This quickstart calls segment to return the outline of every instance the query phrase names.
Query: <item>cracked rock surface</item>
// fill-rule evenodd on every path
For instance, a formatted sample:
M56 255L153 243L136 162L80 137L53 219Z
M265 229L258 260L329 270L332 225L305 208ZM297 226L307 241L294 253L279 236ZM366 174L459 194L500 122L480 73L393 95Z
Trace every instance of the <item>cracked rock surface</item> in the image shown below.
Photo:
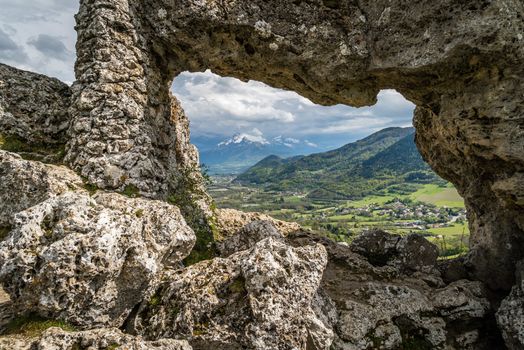
M70 87L58 80L42 75L13 68L0 63L0 134L16 136L31 144L44 145L52 145L66 142L66 133L70 121L68 110L70 103L71 92Z
M0 338L0 350L31 350L35 349L42 350L74 350L78 349L103 350L193 350L186 341L181 341L169 339L158 341L149 342L144 340L139 337L134 337L123 333L119 330L114 328L98 329L80 332L66 332L59 328L51 328L35 339L13 338Z
M64 320L80 327L121 326L133 307L142 301L145 295L159 283L158 279L165 268L174 266L189 254L195 242L195 235L185 222L178 209L166 203L143 199L131 199L115 193L99 193L93 197L83 194L70 192L46 200L41 203L15 215L12 224L12 229L8 236L0 245L0 279L19 313L35 313L48 318Z
M238 252L226 258L217 258L191 266L176 274L168 276L168 281L162 283L150 301L143 302L132 324L132 330L148 339L170 338L182 335L189 340L194 349L208 349L215 347L222 349L306 349L307 344L315 344L315 349L329 349L333 335L316 316L312 308L312 302L321 280L327 257L323 245L293 248L270 237L260 241L251 249Z

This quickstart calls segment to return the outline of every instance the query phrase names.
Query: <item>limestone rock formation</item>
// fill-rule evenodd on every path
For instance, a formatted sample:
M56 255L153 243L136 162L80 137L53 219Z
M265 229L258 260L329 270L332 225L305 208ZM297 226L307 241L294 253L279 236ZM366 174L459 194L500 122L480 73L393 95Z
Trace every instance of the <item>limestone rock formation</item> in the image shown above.
M30 144L49 147L58 144L66 144L66 132L69 126L69 119L68 108L70 103L71 91L69 87L57 79L50 78L39 74L23 71L5 65L0 63L0 135L16 137Z
M329 349L333 335L316 316L312 309L312 302L321 280L326 261L326 251L321 245L293 248L272 238L266 238L256 244L253 248L236 253L227 258L217 258L194 265L169 277L157 290L152 298L142 304L130 328L149 339L157 339L181 336L187 338L195 349L208 349L215 347L222 349L307 349L312 343L315 349Z
M299 246L320 243L326 247L328 254L328 261L315 303L315 308L335 335L331 349L396 349L400 348L441 349L493 349L503 346L493 323L494 315L482 283L462 280L446 285L435 267L414 271L399 264L377 264L375 245L369 245L371 252L359 249L363 255L353 252L351 248L314 235L306 232L297 232L287 237L287 241L294 246ZM361 236L360 241L371 242L380 236L380 241L397 241L399 237L382 233L370 232L369 240ZM403 261L401 257L404 253L396 251L389 256L392 261Z
M502 331L504 338L509 349L515 350L524 348L524 261L522 261L518 264L517 271L517 283L513 288L510 294L502 302L497 312L497 321Z
M111 328L103 329L98 329L80 332L66 332L59 328L51 328L35 339L31 338L22 338L12 337L0 338L0 350L31 350L35 349L42 350L75 350L79 349L102 350L193 350L186 341L173 340L169 339L151 342L145 341L139 337L135 337L122 333L120 330Z
M47 165L39 162L23 160L19 155L0 150L0 227L6 227L10 225L13 215L40 203L49 198L54 197L69 191L73 191L80 192L85 191L82 179L74 172L64 166Z
M296 223L277 220L267 215L254 212L244 212L233 209L218 209L216 212L216 220L217 228L223 237L231 237L237 235L239 231L245 229L245 226L255 221L267 221L272 223L277 228L279 232L286 236L291 233L301 229L300 225Z
M524 257L524 219L522 201L511 193L520 192L524 170L522 120L523 97L520 93L524 74L523 2L519 0L472 1L457 3L446 1L377 1L364 3L320 0L306 1L239 1L155 0L95 0L82 2L78 18L79 56L71 108L72 128L68 160L85 176L102 187L116 188L125 183L134 183L145 193L160 193L165 186L165 177L176 161L170 150L174 132L169 120L171 101L166 87L179 72L210 69L221 75L263 81L273 86L293 90L317 103L362 106L374 103L379 89L394 88L417 105L415 123L417 144L424 157L439 174L454 183L465 199L470 220L472 249L468 261L470 274L489 283L493 289L509 290L514 282L514 264Z
M83 194L70 192L51 198L14 216L12 230L4 241L0 243L0 281L10 295L19 314L34 312L43 317L64 320L80 327L89 328L100 326L121 326L131 311L159 282L159 277L166 268L175 266L190 253L195 241L195 235L185 222L178 209L166 203L143 199L131 199L115 193L99 193L93 197Z

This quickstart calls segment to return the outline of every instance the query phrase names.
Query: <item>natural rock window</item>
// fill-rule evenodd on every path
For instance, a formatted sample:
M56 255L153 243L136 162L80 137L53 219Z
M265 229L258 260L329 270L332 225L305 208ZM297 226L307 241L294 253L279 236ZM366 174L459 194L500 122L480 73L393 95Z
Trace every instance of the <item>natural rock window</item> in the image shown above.
M77 20L78 34L76 80L71 88L53 80L0 66L0 114L5 127L33 142L54 143L47 137L57 135L57 153L45 154L39 147L26 149L45 161L65 163L79 174L59 165L48 165L1 151L2 172L25 196L12 207L0 207L9 220L7 238L0 243L1 277L17 307L24 312L65 318L83 328L117 326L151 339L182 336L185 340L159 339L158 347L207 349L211 347L264 349L273 348L327 349L331 348L502 348L519 349L523 347L522 314L524 239L524 154L523 150L524 4L519 0L467 1L309 1L82 0ZM188 142L187 118L168 90L174 77L184 71L196 72L208 69L224 76L255 80L299 93L317 104L372 105L381 89L395 89L415 105L416 142L423 157L439 175L453 183L466 201L471 229L471 250L466 259L437 265L435 250L411 236L400 239L376 232L370 245L366 238L347 247L269 219L245 227L254 217L229 211L227 219L217 214L203 189L194 148ZM26 348L50 346L75 348L81 341L97 346L150 346L140 339L111 330L69 333L51 329L33 339L0 339L0 348L27 341ZM246 249L222 258L220 248L205 256L207 244L228 228L243 226L249 240L227 241L221 249L231 254L237 245ZM22 97L50 103L46 112L14 103L4 84L13 84ZM108 236L123 253L113 261L97 247ZM94 294L98 307L89 310L89 320L79 315L75 297L88 304ZM26 127L12 122L44 119L47 127ZM379 243L397 240L393 258L389 247ZM268 224L293 231L280 236ZM269 230L273 236L254 243L256 237ZM370 258L363 255L369 245L375 248ZM56 242L74 248L53 250ZM159 207L169 214L170 220L161 219ZM160 225L154 236L146 229ZM75 265L89 267L77 273ZM81 252L75 260L68 252ZM142 272L134 279L133 267ZM71 288L62 289L65 279Z

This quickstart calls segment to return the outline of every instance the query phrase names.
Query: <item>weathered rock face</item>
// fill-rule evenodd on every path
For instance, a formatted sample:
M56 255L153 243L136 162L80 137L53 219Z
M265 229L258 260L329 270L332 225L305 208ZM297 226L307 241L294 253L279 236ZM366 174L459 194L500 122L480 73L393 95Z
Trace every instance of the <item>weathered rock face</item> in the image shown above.
M83 194L70 192L49 199L31 208L16 214L12 222L12 230L6 240L0 243L0 280L20 314L33 312L45 317L64 320L80 327L113 326L120 327L131 311L159 282L159 277L166 268L175 266L189 254L195 242L195 235L185 222L178 209L166 203L143 199L131 199L115 193L99 193L93 197Z
M424 157L439 174L453 182L465 198L470 218L472 235L471 272L494 287L508 290L513 283L514 264L523 257L524 218L521 192L524 169L522 122L523 99L520 93L524 74L523 4L520 0L473 1L458 3L447 1L375 1L364 4L352 1L233 1L227 2L184 0L92 0L84 0L78 17L79 55L72 110L73 124L69 160L89 178L106 187L118 187L122 182L140 183L141 190L154 193L163 188L163 176L176 160L166 151L173 129L169 124L170 99L166 87L176 74L185 70L200 71L209 68L222 75L259 80L274 86L293 90L321 104L343 103L358 106L374 103L379 89L394 88L418 105L415 122L418 145Z
M326 251L321 245L293 248L272 238L266 238L255 244L253 248L236 253L227 258L218 258L197 264L169 277L158 289L150 301L143 303L130 326L133 330L149 339L155 339L182 336L188 339L195 349L208 349L215 347L222 349L310 349L328 349L334 335L313 312L312 303L320 282L326 262Z
M518 264L517 271L517 283L513 288L509 296L503 300L500 307L497 312L497 320L498 324L501 329L508 348L516 350L524 348L524 261L522 261Z
M24 71L0 64L0 133L4 136L14 136L21 139L30 144L49 147L56 144L65 144L66 140L65 136L69 123L68 109L70 102L71 91L67 85L57 80L42 75Z
M113 328L101 329L79 332L66 332L59 328L51 328L36 339L28 339L13 337L0 338L0 350L30 350L34 349L43 350L75 350L79 349L102 350L112 349L117 350L192 350L191 346L185 341L181 341L169 339L151 342L145 341L139 337L134 337L123 333L119 330Z
M357 237L351 244L351 250L362 255L375 266L383 266L388 264L396 267L404 272L424 271L429 272L434 269L437 261L438 253L438 248L418 234L412 234L404 236L390 234L384 231L378 230L372 230Z
M49 198L57 196L66 192L73 191L84 192L82 179L75 173L69 169L63 166L48 165L39 162L23 160L19 155L0 150L0 227L6 227L10 225L13 215L21 211L40 203Z
M326 247L328 254L328 262L315 303L315 308L327 327L333 329L335 336L331 349L343 350L350 349L397 349L401 348L430 349L487 349L504 348L494 322L494 316L482 283L465 280L460 280L447 285L443 282L437 269L426 262L421 270L414 270L402 265L402 256L406 254L400 250L389 251L389 263L384 264L381 259L377 265L376 255L381 244L387 241L399 241L397 236L372 233L359 238L359 246L347 247L305 232L297 232L287 237L289 243L296 246L321 243ZM356 253L351 250L358 250L362 255ZM421 246L428 247L429 242ZM367 246L371 251L364 250Z
M236 236L241 231L245 231L247 225L248 225L255 221L271 222L280 233L286 236L291 233L301 230L300 225L296 223L277 220L265 214L253 212L244 212L233 209L218 209L216 212L216 225L221 234L224 238Z

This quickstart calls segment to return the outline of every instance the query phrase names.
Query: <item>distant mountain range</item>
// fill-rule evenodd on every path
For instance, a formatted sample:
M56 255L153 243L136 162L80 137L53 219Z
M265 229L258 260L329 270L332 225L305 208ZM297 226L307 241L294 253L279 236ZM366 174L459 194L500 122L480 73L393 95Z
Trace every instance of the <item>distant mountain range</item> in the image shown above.
M414 141L414 128L387 128L358 141L346 145L336 150L304 156L285 158L273 155L267 157L237 177L235 181L247 185L261 186L268 190L305 192L310 198L339 199L354 199L391 190L397 191L401 190L410 191L409 183L420 182L437 182L442 181L429 167L423 160L419 153Z
M283 157L287 157L302 154L310 154L314 152L318 152L319 148L311 142L304 140L282 136L266 139L260 131L255 129L247 133L238 133L227 139L218 141L216 138L195 138L194 141L200 151L201 163L206 165L210 174L238 174L252 166L269 155L277 155Z

